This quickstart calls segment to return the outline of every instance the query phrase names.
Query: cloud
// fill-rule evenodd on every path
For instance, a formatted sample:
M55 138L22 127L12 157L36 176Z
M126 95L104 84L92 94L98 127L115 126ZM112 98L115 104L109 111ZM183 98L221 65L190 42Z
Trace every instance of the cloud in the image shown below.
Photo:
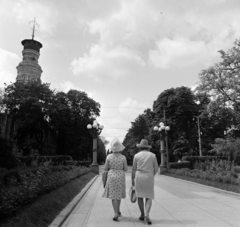
M72 89L74 90L83 91L87 93L89 97L93 98L96 94L96 92L94 91L89 92L85 91L78 86L77 86L71 82L69 81L63 81L65 82L61 82L59 85L59 89L64 92L66 93L70 90Z
M128 97L127 99L120 103L119 108L119 112L123 114L127 114L127 115L132 117L134 119L140 114L138 113L143 113L144 110L147 109L147 105L143 103L140 103L136 100L131 99L133 98Z
M128 76L130 71L132 74L138 68L144 67L145 63L142 59L129 49L121 46L117 46L111 49L108 49L101 45L95 44L90 49L89 54L84 54L84 56L78 59L74 59L71 64L71 70L74 75L84 75L92 77L97 80L101 80L103 78L114 78L116 79L120 77Z
M36 22L40 25L41 33L39 34L50 34L52 35L56 27L62 19L58 11L56 6L53 2L49 1L43 1L39 2L30 0L3 0L1 4L3 9L4 7L5 9L5 13L7 10L8 14L4 13L1 17L9 17L9 14L12 15L19 24L28 24L29 22L34 20L34 17L36 17ZM38 30L38 28L36 25L36 29Z
M164 38L166 39L164 39L156 42L157 48L153 50L149 50L149 60L150 64L158 68L167 69L165 68L176 67L183 67L190 66L196 64L201 60L202 60L206 57L204 53L207 53L208 51L203 41L192 41L186 38L182 37L177 37L173 39Z
M117 137L122 141L131 126L131 122L135 120L138 116L140 114L148 107L145 103L139 103L138 101L128 97L123 101L119 103L116 108L111 108L111 112L104 109L103 108L103 112L106 111L106 114L100 115L99 120L100 123L104 125L104 130L102 131L102 135L108 139L110 142L113 138ZM108 115L110 117L105 117Z
M8 84L11 82L16 82L17 72L16 68L20 61L20 59L17 55L17 54L1 49L0 50L0 87L4 87L4 83Z
M200 62L205 62L209 65L219 60L218 50L228 48L232 45L234 39L240 35L240 29L239 25L240 17L240 13L237 7L231 6L224 0L218 2L215 0L200 2L183 1L185 2L171 1L170 2L156 1L134 0L131 1L123 0L118 2L114 1L109 10L103 1L101 6L104 10L104 15L100 13L79 16L79 21L84 22L88 28L86 31L95 37L95 41L84 55L74 59L71 64L71 70L76 75L84 75L92 77L98 80L105 78L118 78L132 75L144 68L148 70L154 68L164 70L174 67L180 68L187 67L195 67ZM83 7L88 7L93 3L91 1ZM202 3L206 6L202 9Z

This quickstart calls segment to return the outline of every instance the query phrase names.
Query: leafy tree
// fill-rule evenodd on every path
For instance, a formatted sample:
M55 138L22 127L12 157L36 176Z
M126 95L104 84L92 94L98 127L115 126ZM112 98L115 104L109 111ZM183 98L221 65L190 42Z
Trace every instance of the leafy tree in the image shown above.
M67 93L60 92L56 94L55 110L52 113L52 118L54 119L53 126L58 133L57 154L68 154L72 155L77 159L87 159L91 157L92 143L92 137L89 132L86 126L94 120L99 115L100 111L100 104L88 97L88 95L84 92L75 90L71 90Z
M232 161L236 162L236 160L240 158L240 138L234 139L230 137L226 138L228 139L220 138L216 138L214 144L212 144L212 148L214 148L210 151L215 152L220 155L224 155L228 156L230 161Z
M240 43L240 39L238 39L234 42L234 46L226 52L222 50L218 51L221 55L222 61L202 71L199 75L200 82L197 89L199 93L203 93L208 94L211 98L219 103L219 105L229 105L238 106L240 99Z
M124 152L123 153L126 157L129 164L132 163L133 156L138 152L136 145L138 143L142 140L140 139L146 138L149 134L149 128L146 115L147 116L149 114L146 109L146 111L145 112L137 117L134 122L131 122L131 128L129 129L127 134L123 142L123 143L126 148Z
M103 164L105 163L106 155L106 150L105 145L102 139L100 138L98 138L98 149L97 156L97 160L99 164Z
M189 141L185 138L183 137L185 136L181 136L180 138L175 141L174 141L173 145L173 149L174 155L175 153L178 157L180 161L182 159L182 155L185 153L189 153L189 151L191 147Z
M156 135L156 132L153 132L153 127L157 125L161 122L165 122L166 125L170 126L171 129L168 134L169 148L170 155L173 153L173 149L172 145L182 136L191 144L190 148L194 150L198 149L197 136L197 125L193 117L199 115L200 106L196 102L196 98L191 89L183 86L181 87L168 89L162 92L158 97L156 101L154 101L153 106L154 117L151 131L150 135L152 140L157 149L159 149L159 135Z
M26 142L26 139L32 138L37 142L37 147L41 153L43 149L44 143L47 138L51 132L51 128L49 124L50 118L49 120L50 110L54 95L52 89L51 91L48 84L31 83L25 84L19 83L15 83L6 87L4 95L4 103L11 117L13 122L17 128L16 140L19 147L23 147Z

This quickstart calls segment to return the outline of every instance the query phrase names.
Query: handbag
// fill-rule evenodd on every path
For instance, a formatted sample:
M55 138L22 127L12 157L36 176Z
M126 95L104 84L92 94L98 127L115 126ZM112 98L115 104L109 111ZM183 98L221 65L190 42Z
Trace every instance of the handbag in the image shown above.
M135 188L132 186L131 187L129 191L129 193L130 201L133 203L135 203L137 200Z
M108 171L104 171L102 174L102 177L103 187L105 187L107 181Z

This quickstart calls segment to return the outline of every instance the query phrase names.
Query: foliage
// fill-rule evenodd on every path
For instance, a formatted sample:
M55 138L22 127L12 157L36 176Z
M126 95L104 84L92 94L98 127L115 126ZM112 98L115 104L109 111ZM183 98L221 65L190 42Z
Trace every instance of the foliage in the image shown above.
M188 168L189 170L190 166L190 162L188 161L183 161L181 162L169 163L168 167L171 169L175 169Z
M0 137L0 167L10 169L10 168L14 168L17 164L17 161L15 157L12 153L12 147L9 142L4 139Z
M182 154L187 153L189 153L190 149L190 145L189 141L182 136L177 140L175 141L174 142L172 147L173 151L174 154L178 155L178 156L181 161L182 157Z
M152 128L160 122L163 122L171 128L168 134L169 146L169 151L171 155L173 152L173 145L178 146L176 145L180 143L179 138L184 138L184 141L188 141L190 147L186 149L180 150L179 148L179 153L197 149L198 145L197 140L197 125L194 119L194 116L197 116L199 112L200 106L196 104L196 98L191 89L183 86L181 87L168 89L162 92L154 102L153 107L154 118L153 119ZM152 141L159 147L159 136L156 136L156 133L151 130L150 136ZM184 147L188 142L185 143Z
M22 170L15 170L15 174L10 174L10 178L8 174L7 186L1 187L0 191L1 193L0 218L5 218L12 215L24 206L32 201L40 195L50 191L59 187L65 184L73 179L89 172L91 169L84 167L79 168L74 166L63 166L59 167L56 167L50 167L48 168L44 167L40 167ZM14 176L18 176L17 178Z
M63 155L60 155L56 156L24 156L16 157L16 159L18 163L18 167L27 166L25 167L36 166L54 166L65 165L66 161L72 161L72 157L71 156Z
M211 145L213 146L212 152L217 152L215 153L220 154L228 156L229 160L232 161L236 162L237 159L240 155L240 138L234 139L230 137L226 138L228 139L217 138L215 139L215 143Z
M225 156L185 156L181 159L184 161L189 161L190 163L190 169L193 169L196 162L203 162L210 161L210 162L214 160L225 160L229 159Z
M197 89L199 93L206 93L209 95L221 105L226 104L235 106L239 104L240 98L240 57L240 39L238 39L234 42L234 46L226 52L222 50L218 51L221 55L222 61L219 63L212 66L207 69L202 71L199 75L200 83Z
M103 164L105 163L106 155L106 149L104 143L104 141L100 138L102 137L98 138L98 147L97 156L97 160L99 164Z
M4 103L8 112L12 118L12 120L17 126L17 133L16 138L18 146L23 148L25 144L26 137L33 138L37 143L37 147L40 152L42 151L44 143L46 139L51 132L51 128L49 124L49 120L50 110L52 104L53 96L53 92L49 89L49 84L30 83L26 84L16 83L10 85L5 88L4 99Z
M147 138L149 134L149 125L151 122L151 112L148 108L147 110L145 110L143 114L139 115L135 120L134 122L131 122L131 126L127 133L123 142L123 143L126 148L123 153L123 155L125 155L127 159L127 161L130 165L132 163L133 157L138 151L138 149L135 145L141 141L141 139Z
M91 152L92 138L86 127L86 125L93 122L100 112L100 104L92 99L84 92L75 90L71 90L67 93L61 92L56 92L50 89L50 84L42 84L33 82L25 84L19 83L10 84L5 88L4 99L3 101L7 111L11 118L12 122L17 129L15 137L18 147L22 150L32 148L37 149L42 155L45 147L49 141L53 144L56 144L56 151L58 155L70 155L77 160L85 160L89 158ZM13 137L13 132L11 132Z

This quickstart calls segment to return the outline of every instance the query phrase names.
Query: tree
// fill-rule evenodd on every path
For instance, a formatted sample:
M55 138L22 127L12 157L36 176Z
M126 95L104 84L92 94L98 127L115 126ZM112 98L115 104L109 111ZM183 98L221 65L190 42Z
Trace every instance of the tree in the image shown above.
M228 156L229 160L229 161L233 161L236 162L240 157L240 138L234 139L230 137L229 137L225 139L223 138L216 138L214 144L212 144L212 148L211 152L215 152L220 155L224 155Z
M240 98L240 39L238 39L234 42L234 46L226 52L220 49L219 53L221 54L222 62L216 64L202 71L199 75L200 82L197 88L198 93L205 93L209 95L213 101L217 101L220 105L224 105L239 106Z
M100 104L88 97L88 95L84 92L75 90L71 90L67 93L60 92L56 94L55 107L54 111L52 112L53 126L58 133L57 154L68 154L72 155L76 159L87 159L91 157L92 137L88 130L86 126L94 120L99 115L100 111Z
M152 141L154 141L154 144L159 151L159 135L156 135L156 132L153 131L153 127L157 125L161 122L163 122L171 128L168 134L169 148L170 156L172 155L173 149L172 145L177 141L178 141L180 137L184 137L184 139L188 140L191 145L189 148L189 152L192 148L194 150L198 149L197 135L197 125L193 117L199 115L200 106L196 102L196 98L191 89L183 86L181 87L168 89L162 92L158 97L156 101L154 101L153 106L154 117L151 132L150 131Z
M106 155L107 157L105 145L101 138L98 138L98 149L97 156L97 160L99 164L103 164L105 163Z
M17 145L22 149L26 144L27 140L31 140L41 153L43 149L44 143L47 138L51 132L51 128L49 123L50 119L49 116L54 94L52 90L49 88L50 84L29 83L25 84L19 83L11 84L5 88L4 98L3 102L10 115L12 119L13 124L17 127L17 131L16 135Z

